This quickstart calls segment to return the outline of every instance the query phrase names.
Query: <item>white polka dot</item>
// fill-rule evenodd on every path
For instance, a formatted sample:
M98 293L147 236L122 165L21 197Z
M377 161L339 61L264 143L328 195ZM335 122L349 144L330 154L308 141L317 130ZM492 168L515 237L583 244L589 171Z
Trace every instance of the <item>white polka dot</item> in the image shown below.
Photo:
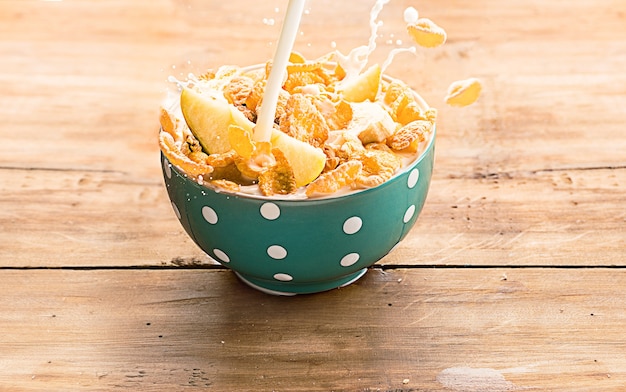
M277 245L271 245L267 250L267 254L271 257L278 260L284 259L287 255L287 250L281 246Z
M181 218L181 214L178 208L174 203L173 201L171 204L174 210L175 214L180 221Z
M340 263L343 267L347 267L352 265L356 263L359 260L360 256L358 253L351 253L345 256L344 256L340 262Z
M277 219L280 215L280 210L279 206L273 203L264 203L260 208L260 212L263 217L268 220L273 220Z
M283 273L278 273L273 276L274 278L275 279L281 281L288 282L294 279L293 278L291 275Z
M408 178L408 182L407 184L409 188L414 188L418 181L419 177L419 170L417 169L413 169L410 173Z
M229 257L226 253L221 250L216 248L217 249L213 249L213 252L217 258L223 262L228 263L230 262L230 258Z
M354 234L360 230L362 226L362 219L358 217L354 216L354 217L349 218L345 221L343 225L343 232L349 235Z
M164 157L163 163L163 167L166 175L168 179L171 179L172 175L171 166L169 162Z
M412 206L409 206L404 215L403 221L404 223L408 223L410 221L413 216L415 212L415 205L410 205Z
M211 207L205 206L202 209L202 214L205 220L209 223L214 225L218 222L218 218L217 214Z

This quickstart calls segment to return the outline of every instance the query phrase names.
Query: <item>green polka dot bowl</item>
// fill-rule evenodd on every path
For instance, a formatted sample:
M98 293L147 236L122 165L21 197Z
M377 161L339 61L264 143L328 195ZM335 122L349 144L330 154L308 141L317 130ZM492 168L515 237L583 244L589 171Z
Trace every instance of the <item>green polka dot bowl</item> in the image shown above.
M285 200L230 193L201 185L172 164L162 155L162 166L166 186L175 214L186 231L196 244L213 259L234 271L240 279L252 287L270 294L288 295L320 292L350 284L365 274L368 268L386 255L404 238L415 223L425 202L433 169L434 153L434 130L432 137L421 157L388 181L376 187L335 197L297 200Z
M355 282L366 273L368 268L381 259L403 240L415 223L425 203L433 171L436 130L434 126L428 143L419 157L386 182L376 187L323 198L297 199L282 199L228 192L200 184L170 162L161 154L162 170L168 194L176 216L188 234L198 246L212 258L235 273L246 284L265 293L280 295L311 294L345 286ZM416 93L416 98L423 108L429 107Z

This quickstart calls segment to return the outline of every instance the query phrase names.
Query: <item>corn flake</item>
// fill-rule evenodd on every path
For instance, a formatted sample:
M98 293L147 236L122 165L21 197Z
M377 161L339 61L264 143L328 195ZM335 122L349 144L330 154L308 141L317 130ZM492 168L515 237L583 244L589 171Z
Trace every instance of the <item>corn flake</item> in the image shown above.
M256 119L256 114L260 111L266 86L266 80L261 80L254 84L252 91L246 100L246 107L254 112L254 116ZM288 99L289 100L290 95L287 91L280 89L276 107L275 117L275 121L279 120L285 113Z
M326 156L325 165L323 172L327 172L332 170L336 168L340 164L342 160L337 154L335 150L332 146L328 145L324 145L322 148Z
M482 88L482 86L479 80L475 78L471 78L463 80L456 81L451 84L448 89L447 95L445 98L445 102L450 105L460 107L467 106L475 102L479 98Z
M315 84L319 84L326 85L327 81L327 78L325 78L323 72L317 71L318 72L304 71L297 71L295 72L288 73L288 77L283 86L284 90L292 94L297 91L297 88L304 86ZM292 64L287 68L299 65L308 65L306 64Z
M181 120L172 113L165 108L161 108L160 115L159 119L162 130L166 132L172 136L176 140L180 139L181 131Z
M351 160L357 159L360 155L365 149L362 143L359 139L358 136L353 133L349 132L344 132L341 137L342 140L338 143L338 146L335 150L335 154L344 162Z
M217 73L213 70L207 70L205 73L201 74L198 76L198 80L209 81L215 78L216 74Z
M306 196L331 194L336 192L340 189L354 182L362 167L362 162L354 160L343 163L335 169L321 174L318 178L309 184L306 189Z
M433 124L432 122L424 120L417 120L405 125L387 139L387 145L395 150L403 150L407 148L415 141L421 142L425 140L425 134L431 131Z
M284 115L280 118L280 122L279 126L281 131L299 140L304 141L316 147L321 147L328 138L329 128L323 116L318 109L307 96L300 94L295 94L290 96L287 102Z
M215 154L211 154L207 156L206 160L207 164L208 164L214 167L225 167L234 163L236 155L235 150L231 150L224 153Z
M405 125L409 122L419 119L423 119L422 112L419 105L416 101L413 91L405 84L394 80L389 86L385 93L384 102L388 105L390 113L393 119L402 125Z
M383 102L388 105L390 105L408 89L408 88L405 84L398 81L394 80L387 85L384 89L385 92L383 98Z
M255 148L253 141L252 141L250 133L243 128L237 125L231 124L228 130L228 139L231 146L235 151L239 155L247 159L251 158L253 152Z
M427 18L420 18L414 23L407 25L407 31L415 43L423 47L432 48L439 46L445 43L447 36L445 30L437 25L431 20Z
M360 155L359 159L362 164L362 168L355 181L356 187L367 188L378 186L392 177L401 165L401 161L399 157L387 148L383 148L380 144L375 144L373 148L368 148L365 152Z
M295 51L290 52L289 61L291 63L305 63L306 61L305 57L300 53Z
M303 86L311 84L319 84L327 86L337 79L332 76L331 70L327 69L324 62L320 61L310 62L304 62L298 63L291 63L286 66L287 74L287 79L282 88L293 94L295 88L299 86Z
M271 142L258 142L254 144L254 148L249 158L243 157L235 153L234 161L237 168L245 178L252 180L256 180L262 172L276 163L272 151Z
M161 150L170 162L180 168L185 172L193 176L207 175L213 172L214 168L208 164L196 162L192 160L181 152L179 147L172 136L168 133L162 130L159 135L159 145Z
M252 88L250 93L246 99L246 107L253 111L257 111L257 109L260 105L265 90L266 84L266 80L262 79L254 84Z
M352 120L353 116L353 109L349 102L341 99L333 101L333 97L326 94L321 94L309 97L312 101L324 118L329 129L329 131L341 130L346 129Z
M260 173L258 178L259 182L259 188L262 194L266 196L270 196L278 194L283 195L291 194L296 192L298 188L296 182L293 170L288 161L280 149L276 149L271 150L275 160L275 165L269 167Z
M214 170L208 178L210 180L217 180L230 181L242 185L251 185L256 181L256 177L252 178L244 176L237 166L236 162L237 158L236 156L232 163L222 167L214 167Z
M209 155L205 153L202 151L191 151L188 156L192 161L199 163L206 163Z
M249 95L252 91L255 83L254 80L249 77L245 76L236 76L231 79L224 87L224 96L229 102L235 106L241 106L245 104Z

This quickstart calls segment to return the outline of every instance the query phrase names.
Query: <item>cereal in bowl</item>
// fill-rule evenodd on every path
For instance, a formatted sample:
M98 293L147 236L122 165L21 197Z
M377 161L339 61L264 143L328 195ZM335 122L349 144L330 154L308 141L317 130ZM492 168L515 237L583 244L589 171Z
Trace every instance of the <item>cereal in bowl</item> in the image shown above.
M411 89L403 83L382 78L379 66L373 66L350 80L345 80L346 74L333 54L307 61L301 54L293 54L294 63L288 64L286 80L279 96L274 127L269 144L263 145L253 139L254 122L261 107L270 64L254 69L227 66L188 81L183 87L178 104L162 110L160 147L170 162L205 183L230 191L258 193L265 196L296 195L303 197L327 196L342 190L359 189L377 186L392 177L403 165L417 158L429 139L436 116L436 110L420 108Z
M367 66L367 58L375 48L377 24L373 23L369 45L356 48L346 56L336 51L311 60L296 52L291 52L277 100L270 140L255 141L255 131L273 65L271 61L255 67L223 66L182 82L177 81L180 88L180 99L162 111L160 145L162 151L169 161L200 182L226 191L281 198L310 198L337 195L345 191L375 187L387 181L419 157L433 137L437 110L428 107L406 83L383 76L384 70L396 54L402 51L415 51L415 47L394 49L385 63ZM437 48L446 42L446 31L428 18L420 17L416 10L409 6L405 12L406 32L413 42L424 48ZM453 106L466 106L477 100L481 90L479 79L471 78L451 84L445 102ZM376 19L385 1L378 1L372 11L372 22Z

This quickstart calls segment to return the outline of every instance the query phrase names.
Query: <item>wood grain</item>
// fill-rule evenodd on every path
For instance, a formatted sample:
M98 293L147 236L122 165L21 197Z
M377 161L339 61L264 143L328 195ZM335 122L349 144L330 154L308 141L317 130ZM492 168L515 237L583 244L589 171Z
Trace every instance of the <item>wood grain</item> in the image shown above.
M626 247L626 211L623 207L626 170L596 169L524 172L472 178L447 178L435 177L425 206L415 227L403 242L379 263L398 265L507 265L599 266L626 265L624 254ZM0 238L0 259L8 266L142 266L209 264L215 263L191 242L176 219L169 202L161 179L139 179L126 172L39 170L6 170L2 177L13 185L0 196L0 202L8 207L0 211L0 221L6 230ZM158 167L158 155L152 161Z
M426 264L623 265L626 234L623 207L626 164L626 116L622 109L626 104L626 58L620 54L626 47L626 30L619 28L625 8L612 2L576 2L567 6L486 2L469 5L423 4L422 14L435 18L449 30L450 41L442 48L422 53L413 60L403 56L389 71L412 84L440 110L435 180L418 227L401 247L383 262L394 264ZM160 187L161 182L156 137L158 105L166 94L166 77L225 63L262 62L269 57L281 14L268 5L258 5L257 13L235 13L238 2L136 2L131 6L124 2L27 2L3 1L0 75L5 91L0 97L0 116L11 120L2 127L3 147L0 157L3 205L0 222L5 231L0 252L10 265L159 265L173 261L210 262L181 232ZM363 43L367 36L366 20L370 5L341 4L350 9L338 24L342 9L330 14L322 2L313 6L304 23L303 51L317 56L328 49L333 38L340 49ZM485 84L484 94L476 105L462 110L439 104L450 80L477 75ZM324 18L337 22L337 38L314 33ZM392 1L382 15L392 21L406 6ZM240 28L233 37L224 36L234 23ZM254 42L247 41L246 29L255 29ZM262 23L262 15L277 19L275 24ZM381 38L382 55L390 49ZM592 258L585 250L599 248ZM584 41L576 35L585 32Z
M187 237L173 214L162 182L157 140L159 106L173 86L166 80L226 64L262 63L271 58L287 1L253 2L240 0L68 1L4 0L0 2L0 344L0 390L21 391L57 390L372 391L396 392L619 391L626 385L625 341L626 183L626 2L611 0L533 1L389 1L380 16L385 20L372 61L382 62L398 40L407 45L401 13L411 4L446 29L449 41L441 48L399 55L387 72L407 82L439 110L435 171L427 202L412 233L363 278L349 287L317 295L290 298L270 297L247 287L201 252ZM295 48L311 59L337 48L343 52L368 42L370 1L311 1ZM463 109L447 107L442 101L449 83L472 76L481 78L485 90L476 104Z
M151 391L169 390L350 391L484 391L536 390L567 391L619 390L626 382L623 335L626 275L611 269L477 269L370 270L364 279L349 287L317 295L288 298L263 295L243 285L229 272L189 270L104 270L84 271L60 270L0 271L2 305L0 331L3 337L0 385L31 390L91 390L136 389Z

